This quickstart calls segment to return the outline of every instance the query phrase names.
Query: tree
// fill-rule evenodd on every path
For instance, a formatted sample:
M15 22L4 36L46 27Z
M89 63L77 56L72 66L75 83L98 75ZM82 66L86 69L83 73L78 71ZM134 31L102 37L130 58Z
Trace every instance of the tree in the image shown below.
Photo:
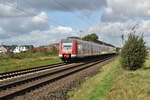
M98 40L98 36L94 33L87 35L82 38L82 40L89 41L97 42Z
M135 70L142 67L145 61L147 55L147 51L144 40L143 41L143 36L144 35L140 36L135 35L135 30L133 33L131 32L128 37L128 39L125 43L122 49L121 54L121 64L123 68L131 70Z
M109 46L114 47L116 47L111 44L107 43L103 41L97 40L100 38L94 33L87 35L82 38L82 40L95 42L96 43Z

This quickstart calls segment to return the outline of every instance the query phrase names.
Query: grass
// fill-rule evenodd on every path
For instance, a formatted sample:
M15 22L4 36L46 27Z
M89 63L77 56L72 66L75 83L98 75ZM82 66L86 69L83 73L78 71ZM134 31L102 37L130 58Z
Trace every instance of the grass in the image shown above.
M149 57L144 66L145 66L145 67L136 71L129 71L121 70L119 75L115 80L115 82L112 87L108 94L106 96L104 100L150 100L150 57Z
M35 67L43 65L51 64L61 62L61 61L58 57L52 56L38 56L36 57L27 58L21 59L6 59L0 60L0 73L5 72L17 70L24 69L28 68Z
M95 76L91 78L88 78L85 83L82 84L81 87L77 88L70 92L69 91L70 99L71 100L150 100L150 57L149 57L144 65L144 67L138 70L134 71L130 71L124 70L120 67L119 60L120 59L118 59L111 63L104 66L102 70L100 70L100 73L99 73Z
M120 68L119 63L119 59L118 59L113 62L111 62L111 63L104 66L102 67L104 68L100 69L100 73L99 73L95 76L86 80L86 82L80 87L69 93L70 97L71 97L70 100L102 100L105 95L112 86L113 83L115 78L118 73L118 71Z

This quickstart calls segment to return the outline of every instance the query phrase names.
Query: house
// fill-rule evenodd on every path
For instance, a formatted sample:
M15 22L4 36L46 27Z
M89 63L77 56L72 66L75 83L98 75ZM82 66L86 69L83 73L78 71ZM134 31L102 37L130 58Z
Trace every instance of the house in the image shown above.
M0 45L0 53L6 53L10 52L17 53L24 52L34 48L33 45L20 45L22 46L13 45L9 46L5 45Z
M14 50L17 46L18 45L10 45L12 46L7 46L7 48L9 52L13 52Z
M7 53L8 51L6 46L2 45L0 45L0 53Z
M27 51L34 48L33 45L22 45L20 46L16 46L13 50L12 52L14 53L18 53Z

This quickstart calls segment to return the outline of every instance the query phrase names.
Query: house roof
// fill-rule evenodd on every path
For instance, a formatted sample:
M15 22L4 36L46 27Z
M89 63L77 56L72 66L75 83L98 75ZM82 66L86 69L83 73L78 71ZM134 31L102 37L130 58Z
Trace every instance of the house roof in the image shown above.
M7 52L7 48L2 45L0 45L0 51L5 52Z

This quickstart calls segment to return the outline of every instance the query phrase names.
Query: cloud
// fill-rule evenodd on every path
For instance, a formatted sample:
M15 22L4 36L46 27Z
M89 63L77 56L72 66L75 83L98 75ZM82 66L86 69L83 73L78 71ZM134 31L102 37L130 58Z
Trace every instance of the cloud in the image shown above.
M48 31L51 33L53 33L66 34L66 33L69 34L70 32L70 35L73 31L74 30L70 27L59 26L54 28Z
M0 42L2 41L6 41L6 43L11 44L25 44L44 45L49 44L54 42L58 42L61 39L70 36L83 36L88 34L86 33L92 33L94 32L98 34L101 40L114 44L118 46L121 44L121 36L123 33L127 36L128 31L135 25L138 24L137 29L137 34L141 34L141 32L144 32L145 39L148 43L149 42L150 34L150 21L147 17L150 17L150 0L143 0L145 1L139 0L1 0L0 3ZM51 20L48 16L48 13L55 12L67 12L76 13L87 14L87 16L93 12L97 11L96 12L100 11L102 15L102 20L100 23L92 25L87 29L81 29L85 31L80 35L80 33L72 27L62 26L50 26L49 24ZM145 18L147 18L148 19L146 21Z
M44 12L39 13L37 16L29 17L25 17L24 19L24 17L9 19L4 19L2 20L1 18L0 22L1 20L0 27L0 39L4 38L5 36L5 38L14 37L20 35L26 34L27 35L31 32L35 30L45 30L49 29L48 20L47 21L48 17L47 14Z
M139 0L107 0L107 5L104 9L104 13L103 18L102 16L103 21L122 21L130 19L134 19L138 17L150 17L150 0L143 0L145 1Z
M65 38L69 36L76 36L78 35L77 32L70 27L58 26L56 27L52 27L47 30L35 30L31 32L27 35L25 34L13 37L8 38L10 39L5 39L2 41L6 41L6 44L21 44L19 45L24 44L34 44L35 46L46 45L53 43L56 43L63 38Z
M13 5L8 5L10 6L3 4L5 3L0 3L0 10L1 14L0 12L0 17L13 16L15 16L19 14L17 10L13 8L12 9Z
M39 1L35 0L27 0L23 1L25 3L23 4L27 4L34 8L42 10L57 11L67 11L69 12L72 11L70 12L75 11L89 11L98 10L106 5L106 4L105 0L91 0L93 1L85 0L37 0Z
M150 34L150 20L142 20L138 21L132 20L127 20L129 21L119 22L102 22L94 25L85 30L85 33L93 33L93 32L98 34L100 38L100 40L103 40L109 43L111 43L117 46L120 46L121 44L121 35L124 34L124 35L127 40L127 37L132 28L137 24L138 24L136 28L136 34L140 36L140 34L141 36L143 32L144 33L144 37L146 38L144 38L147 43L147 46L150 41L149 40L150 36L149 32Z
M106 5L106 1L104 0L91 0L93 1L85 0L54 0L0 0L0 9L1 7L0 13L1 11L0 17L8 17L6 16L12 17L19 16L23 16L27 15L26 13L31 16L33 16L33 12L35 13L43 11L52 11L69 12L79 11L86 12L91 12L96 10L100 10L102 8Z
M71 35L71 32L74 30L71 28L67 28L63 26L55 27L51 31L50 28L49 23L50 21L46 12L53 11L63 11L61 12L68 11L66 12L81 11L88 12L99 9L105 5L105 0L101 0L99 1L95 0L91 1L87 0L64 0L60 1L56 0L31 0L33 1L25 0L1 0L0 3L0 23L0 39L8 41L13 38L14 39L21 42L23 40L21 39L26 39L29 36L35 37L37 35L41 35L42 36L45 32L56 33L58 30L59 34L64 34L68 32L69 31ZM31 35L34 32L38 32L35 34L34 33L35 36ZM19 39L18 37L22 37L22 38Z
M21 4L18 4L21 2L17 2L21 0L0 0L0 13L1 11L0 16L1 19L14 18L19 17L23 17L36 16L34 15L37 14L38 11L35 9L25 5ZM33 15L33 11L35 14Z
M46 13L44 12L42 12L38 15L33 17L32 20L34 22L40 23L44 23L48 21L49 18L48 17Z

